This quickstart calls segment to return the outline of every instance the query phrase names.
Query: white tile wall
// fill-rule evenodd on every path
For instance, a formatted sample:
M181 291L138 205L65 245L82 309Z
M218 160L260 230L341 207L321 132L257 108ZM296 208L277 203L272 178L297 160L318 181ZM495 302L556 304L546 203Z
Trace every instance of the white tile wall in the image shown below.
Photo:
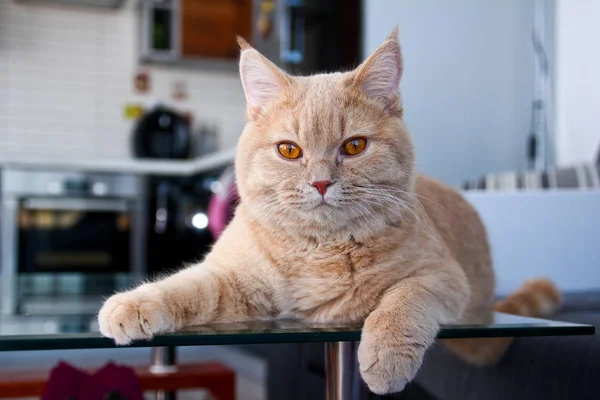
M221 147L233 146L244 125L244 97L239 79L235 72L219 72L212 70L184 70L173 67L138 66L136 57L137 29L137 17L133 0L129 0L123 8L114 11L20 3L13 0L0 0L0 155L38 155L48 157L69 157L130 158L130 135L134 122L123 117L123 108L128 102L145 104L157 99L186 111L192 111L196 120L213 123L219 126ZM134 75L140 68L150 73L152 90L148 96L136 95L132 88ZM189 97L186 101L173 102L170 98L172 85L178 79L187 83Z

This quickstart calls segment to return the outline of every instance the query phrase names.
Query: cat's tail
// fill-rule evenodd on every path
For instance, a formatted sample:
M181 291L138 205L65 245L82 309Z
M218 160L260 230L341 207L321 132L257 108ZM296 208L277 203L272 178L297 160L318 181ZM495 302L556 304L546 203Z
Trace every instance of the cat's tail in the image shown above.
M562 294L556 285L550 280L543 278L527 280L521 287L504 299L496 303L494 307L495 311L510 314L531 317L547 317L553 315L559 310L562 300Z
M562 300L562 294L556 285L548 279L540 278L526 281L522 286L505 298L494 305L494 311L528 317L548 317L554 314L559 310ZM500 359L513 340L513 338L479 338L477 339L447 339L442 341L446 346L464 360L474 365L491 365Z

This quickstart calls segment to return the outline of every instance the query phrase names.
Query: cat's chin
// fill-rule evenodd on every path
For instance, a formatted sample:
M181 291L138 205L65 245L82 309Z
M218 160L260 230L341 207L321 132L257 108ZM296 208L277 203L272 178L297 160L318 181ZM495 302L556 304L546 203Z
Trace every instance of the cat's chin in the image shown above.
M333 219L338 220L344 216L343 209L333 204L325 202L321 202L319 203L311 204L310 206L304 207L300 210L298 210L301 217L301 219L312 222L317 221L329 221Z

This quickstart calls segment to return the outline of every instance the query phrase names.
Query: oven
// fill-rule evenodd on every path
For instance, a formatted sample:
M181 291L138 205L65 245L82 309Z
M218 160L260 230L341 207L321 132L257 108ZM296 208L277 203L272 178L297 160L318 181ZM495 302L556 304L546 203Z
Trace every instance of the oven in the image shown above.
M2 195L1 308L3 314L22 314L88 313L96 310L103 298L140 280L143 275L144 241L143 179L135 175L36 171L10 169L2 172Z

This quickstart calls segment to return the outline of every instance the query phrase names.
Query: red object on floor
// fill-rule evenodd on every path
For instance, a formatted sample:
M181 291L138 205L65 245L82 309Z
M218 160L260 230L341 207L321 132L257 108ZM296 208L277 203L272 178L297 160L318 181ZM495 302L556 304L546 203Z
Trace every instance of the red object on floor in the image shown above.
M234 371L225 365L214 362L209 363L189 364L179 364L176 371L162 374L156 374L151 372L148 365L135 366L134 370L143 391L176 391L186 389L204 389L209 391L215 400L234 400L236 391L235 386L236 379ZM28 397L43 398L52 370L28 370L12 371L8 370L0 373L0 399ZM86 369L88 378L94 374L95 369ZM86 381L86 376L81 374L81 387Z
M123 366L118 366L111 362L91 375L64 362L60 362L51 372L42 396L41 400L64 400L68 399L79 400L100 400L111 399L143 400L143 395L141 387L133 369Z

